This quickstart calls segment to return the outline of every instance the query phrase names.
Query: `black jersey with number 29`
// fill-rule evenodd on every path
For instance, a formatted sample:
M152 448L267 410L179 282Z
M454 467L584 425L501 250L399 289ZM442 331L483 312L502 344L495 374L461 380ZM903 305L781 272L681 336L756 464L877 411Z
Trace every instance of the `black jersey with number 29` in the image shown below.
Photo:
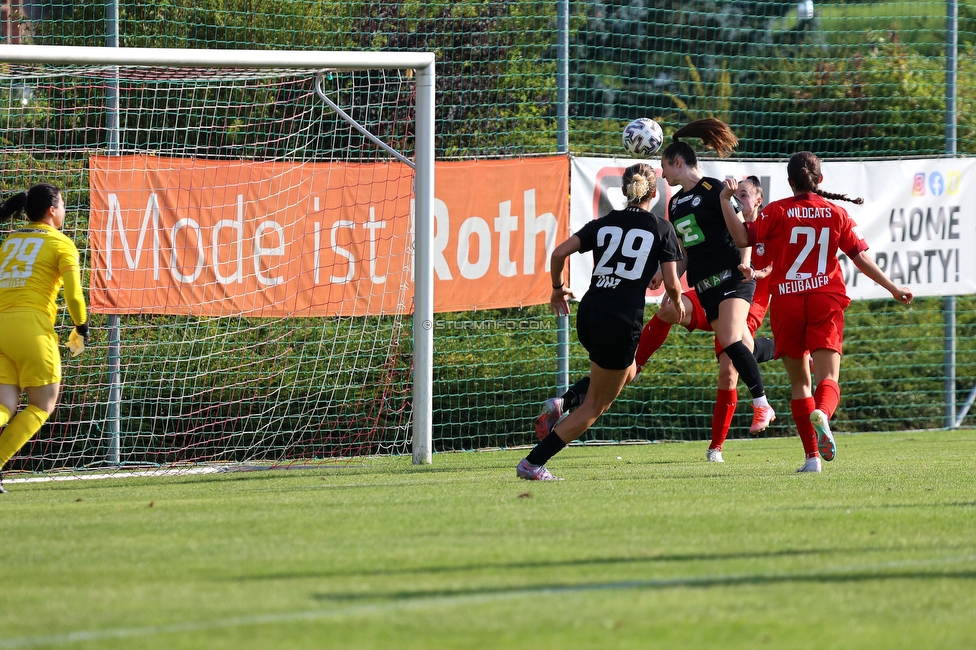
M660 263L681 260L682 255L673 227L666 220L639 208L629 207L622 210L616 210L587 224L576 233L581 243L580 252L593 251L594 268L589 287L579 306L614 314L638 326L642 324L646 290Z

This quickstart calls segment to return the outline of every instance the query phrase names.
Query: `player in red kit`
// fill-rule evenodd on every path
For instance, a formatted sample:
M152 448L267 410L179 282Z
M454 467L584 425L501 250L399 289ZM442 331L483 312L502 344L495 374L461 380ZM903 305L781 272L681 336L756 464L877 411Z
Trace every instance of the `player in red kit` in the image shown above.
M909 288L896 286L867 253L868 246L845 210L828 199L863 203L862 199L824 192L818 188L823 179L819 158L811 152L804 151L793 155L788 164L788 179L795 196L768 204L753 224L726 217L728 228L739 247L753 246L773 264L768 284L771 292L770 321L777 358L782 358L790 379L792 391L791 411L804 447L806 459L798 472L821 472L821 459L829 461L835 457L836 447L828 422L840 402L839 372L843 338L844 310L850 302L837 257L838 251L844 252L862 273L890 292L894 299L909 304L914 296ZM812 393L808 356L812 352L816 390ZM735 179L727 179L725 191L731 194L737 187Z

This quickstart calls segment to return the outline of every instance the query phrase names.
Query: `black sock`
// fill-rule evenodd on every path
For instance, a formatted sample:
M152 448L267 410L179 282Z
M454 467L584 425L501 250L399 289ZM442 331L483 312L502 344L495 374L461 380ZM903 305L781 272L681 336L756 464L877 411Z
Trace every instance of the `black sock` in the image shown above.
M767 337L758 337L754 339L754 347L753 354L758 364L772 360L774 358L775 350L774 340Z
M548 436L535 446L526 458L527 462L533 465L539 466L544 465L555 455L565 447L566 445L553 430Z
M750 391L753 398L757 398L765 395L762 376L756 359L745 344L740 340L730 345L723 350L729 357L740 376Z
M585 398L590 382L590 376L586 375L583 379L572 385L562 397L564 410L566 410L577 407L581 404Z

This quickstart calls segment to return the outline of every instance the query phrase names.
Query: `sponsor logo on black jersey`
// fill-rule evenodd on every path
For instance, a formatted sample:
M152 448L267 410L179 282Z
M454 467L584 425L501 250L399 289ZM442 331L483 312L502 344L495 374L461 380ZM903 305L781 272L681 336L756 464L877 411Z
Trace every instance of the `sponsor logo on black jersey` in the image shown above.
M614 276L600 276L595 285L596 288L614 289L618 287L622 279Z
M680 198L675 198L672 202L672 207L674 207L690 200L697 199L701 199L696 195L687 195Z

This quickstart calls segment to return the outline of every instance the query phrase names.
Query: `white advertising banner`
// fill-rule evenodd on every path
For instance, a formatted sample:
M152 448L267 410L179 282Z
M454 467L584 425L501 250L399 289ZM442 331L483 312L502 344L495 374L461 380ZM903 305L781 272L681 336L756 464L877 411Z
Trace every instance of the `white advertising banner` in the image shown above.
M976 295L976 159L918 159L895 161L824 161L822 190L865 199L862 205L839 201L858 225L870 248L869 253L895 283L910 286L916 296ZM625 204L619 182L626 167L637 162L649 162L658 172L658 197L651 210L664 217L666 203L679 188L670 188L661 177L660 159L573 158L571 168L571 196L570 233L578 231L586 222ZM792 195L787 179L786 162L746 162L702 160L699 167L704 175L719 178L755 175L761 179L766 203ZM860 273L844 255L840 257L851 299L889 298L889 293ZM578 299L586 291L592 269L591 254L570 257L570 287ZM648 293L649 300L660 300L663 290Z

